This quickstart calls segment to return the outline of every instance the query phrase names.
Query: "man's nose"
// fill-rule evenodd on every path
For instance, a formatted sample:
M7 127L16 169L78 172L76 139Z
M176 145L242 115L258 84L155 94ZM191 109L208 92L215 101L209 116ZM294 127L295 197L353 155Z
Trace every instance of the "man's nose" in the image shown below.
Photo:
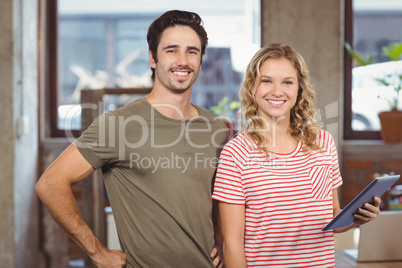
M183 66L187 66L188 64L188 54L184 52L181 52L177 54L177 64Z

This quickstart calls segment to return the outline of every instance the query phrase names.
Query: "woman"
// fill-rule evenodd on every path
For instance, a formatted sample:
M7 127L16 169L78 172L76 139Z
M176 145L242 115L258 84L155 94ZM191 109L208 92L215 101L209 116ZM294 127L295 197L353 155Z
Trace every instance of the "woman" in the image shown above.
M224 241L223 250L226 267L335 267L333 231L322 232L322 228L337 214L341 211L338 200L337 189L342 183L335 144L330 134L322 129L315 119L314 92L309 81L309 73L303 58L289 46L278 44L270 44L257 52L247 67L245 80L240 90L240 99L243 105L238 116L243 119L241 132L225 146L221 154L214 189L213 198L218 201ZM376 197L373 205L368 204L355 215L356 221L349 226L333 230L337 232L343 232L374 219L379 212L380 199Z

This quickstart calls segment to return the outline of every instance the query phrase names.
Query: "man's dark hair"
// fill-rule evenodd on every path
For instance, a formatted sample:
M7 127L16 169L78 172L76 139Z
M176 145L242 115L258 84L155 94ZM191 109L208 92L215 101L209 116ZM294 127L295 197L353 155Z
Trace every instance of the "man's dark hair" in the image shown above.
M206 48L208 40L207 34L203 26L203 22L200 16L193 12L184 11L176 10L172 10L166 12L153 22L148 29L147 40L149 49L156 63L157 61L157 48L160 42L161 35L165 29L178 25L189 26L196 32L199 37L201 41L201 60L202 62L202 57L205 53ZM152 81L155 77L155 69L151 67L152 71Z

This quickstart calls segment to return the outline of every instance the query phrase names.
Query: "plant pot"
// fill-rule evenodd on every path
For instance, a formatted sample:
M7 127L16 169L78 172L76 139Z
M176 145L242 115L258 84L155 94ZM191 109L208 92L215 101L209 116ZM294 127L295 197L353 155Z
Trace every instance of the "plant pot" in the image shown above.
M402 111L392 111L388 112L380 112L379 117L381 125L381 135L384 142L395 143L402 142Z

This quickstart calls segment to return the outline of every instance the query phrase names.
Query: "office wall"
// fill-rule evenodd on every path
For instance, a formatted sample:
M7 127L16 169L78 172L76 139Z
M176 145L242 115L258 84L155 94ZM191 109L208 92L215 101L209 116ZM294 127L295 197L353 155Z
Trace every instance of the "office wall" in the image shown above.
M402 143L384 143L380 141L344 141L344 153L342 167L344 183L342 186L341 207L346 205L376 177L380 174L389 174L393 172L396 174L402 174ZM389 190L381 197L382 201L381 210L387 210L388 208ZM402 178L400 178L395 185L402 185Z
M14 174L13 166L14 160L14 133L13 106L14 94L13 89L14 85L13 76L13 22L12 24L13 16L13 1L1 1L0 6L0 32L2 36L0 39L0 70L0 91L1 95L0 102L0 110L2 119L0 141L0 152L1 156L0 165L0 195L0 214L2 218L0 222L0 263L6 264L6 267L15 267L15 258L14 249L15 245L13 236L14 232L14 209L13 190L14 186L13 182Z
M38 144L38 108L37 51L37 20L38 0L1 0L0 5L0 95L1 132L0 139L0 213L1 217L0 224L0 267L14 268L39 267L39 234L38 199L34 190L37 176Z
M338 150L341 150L340 144L342 136L340 134L342 127L343 109L342 105L343 81L343 56L344 30L344 0L328 0L324 1L316 0L261 0L263 6L262 15L262 40L263 44L278 42L290 45L300 53L304 58L309 69L315 89L317 93L317 107L319 110L326 129L333 135L338 145Z

